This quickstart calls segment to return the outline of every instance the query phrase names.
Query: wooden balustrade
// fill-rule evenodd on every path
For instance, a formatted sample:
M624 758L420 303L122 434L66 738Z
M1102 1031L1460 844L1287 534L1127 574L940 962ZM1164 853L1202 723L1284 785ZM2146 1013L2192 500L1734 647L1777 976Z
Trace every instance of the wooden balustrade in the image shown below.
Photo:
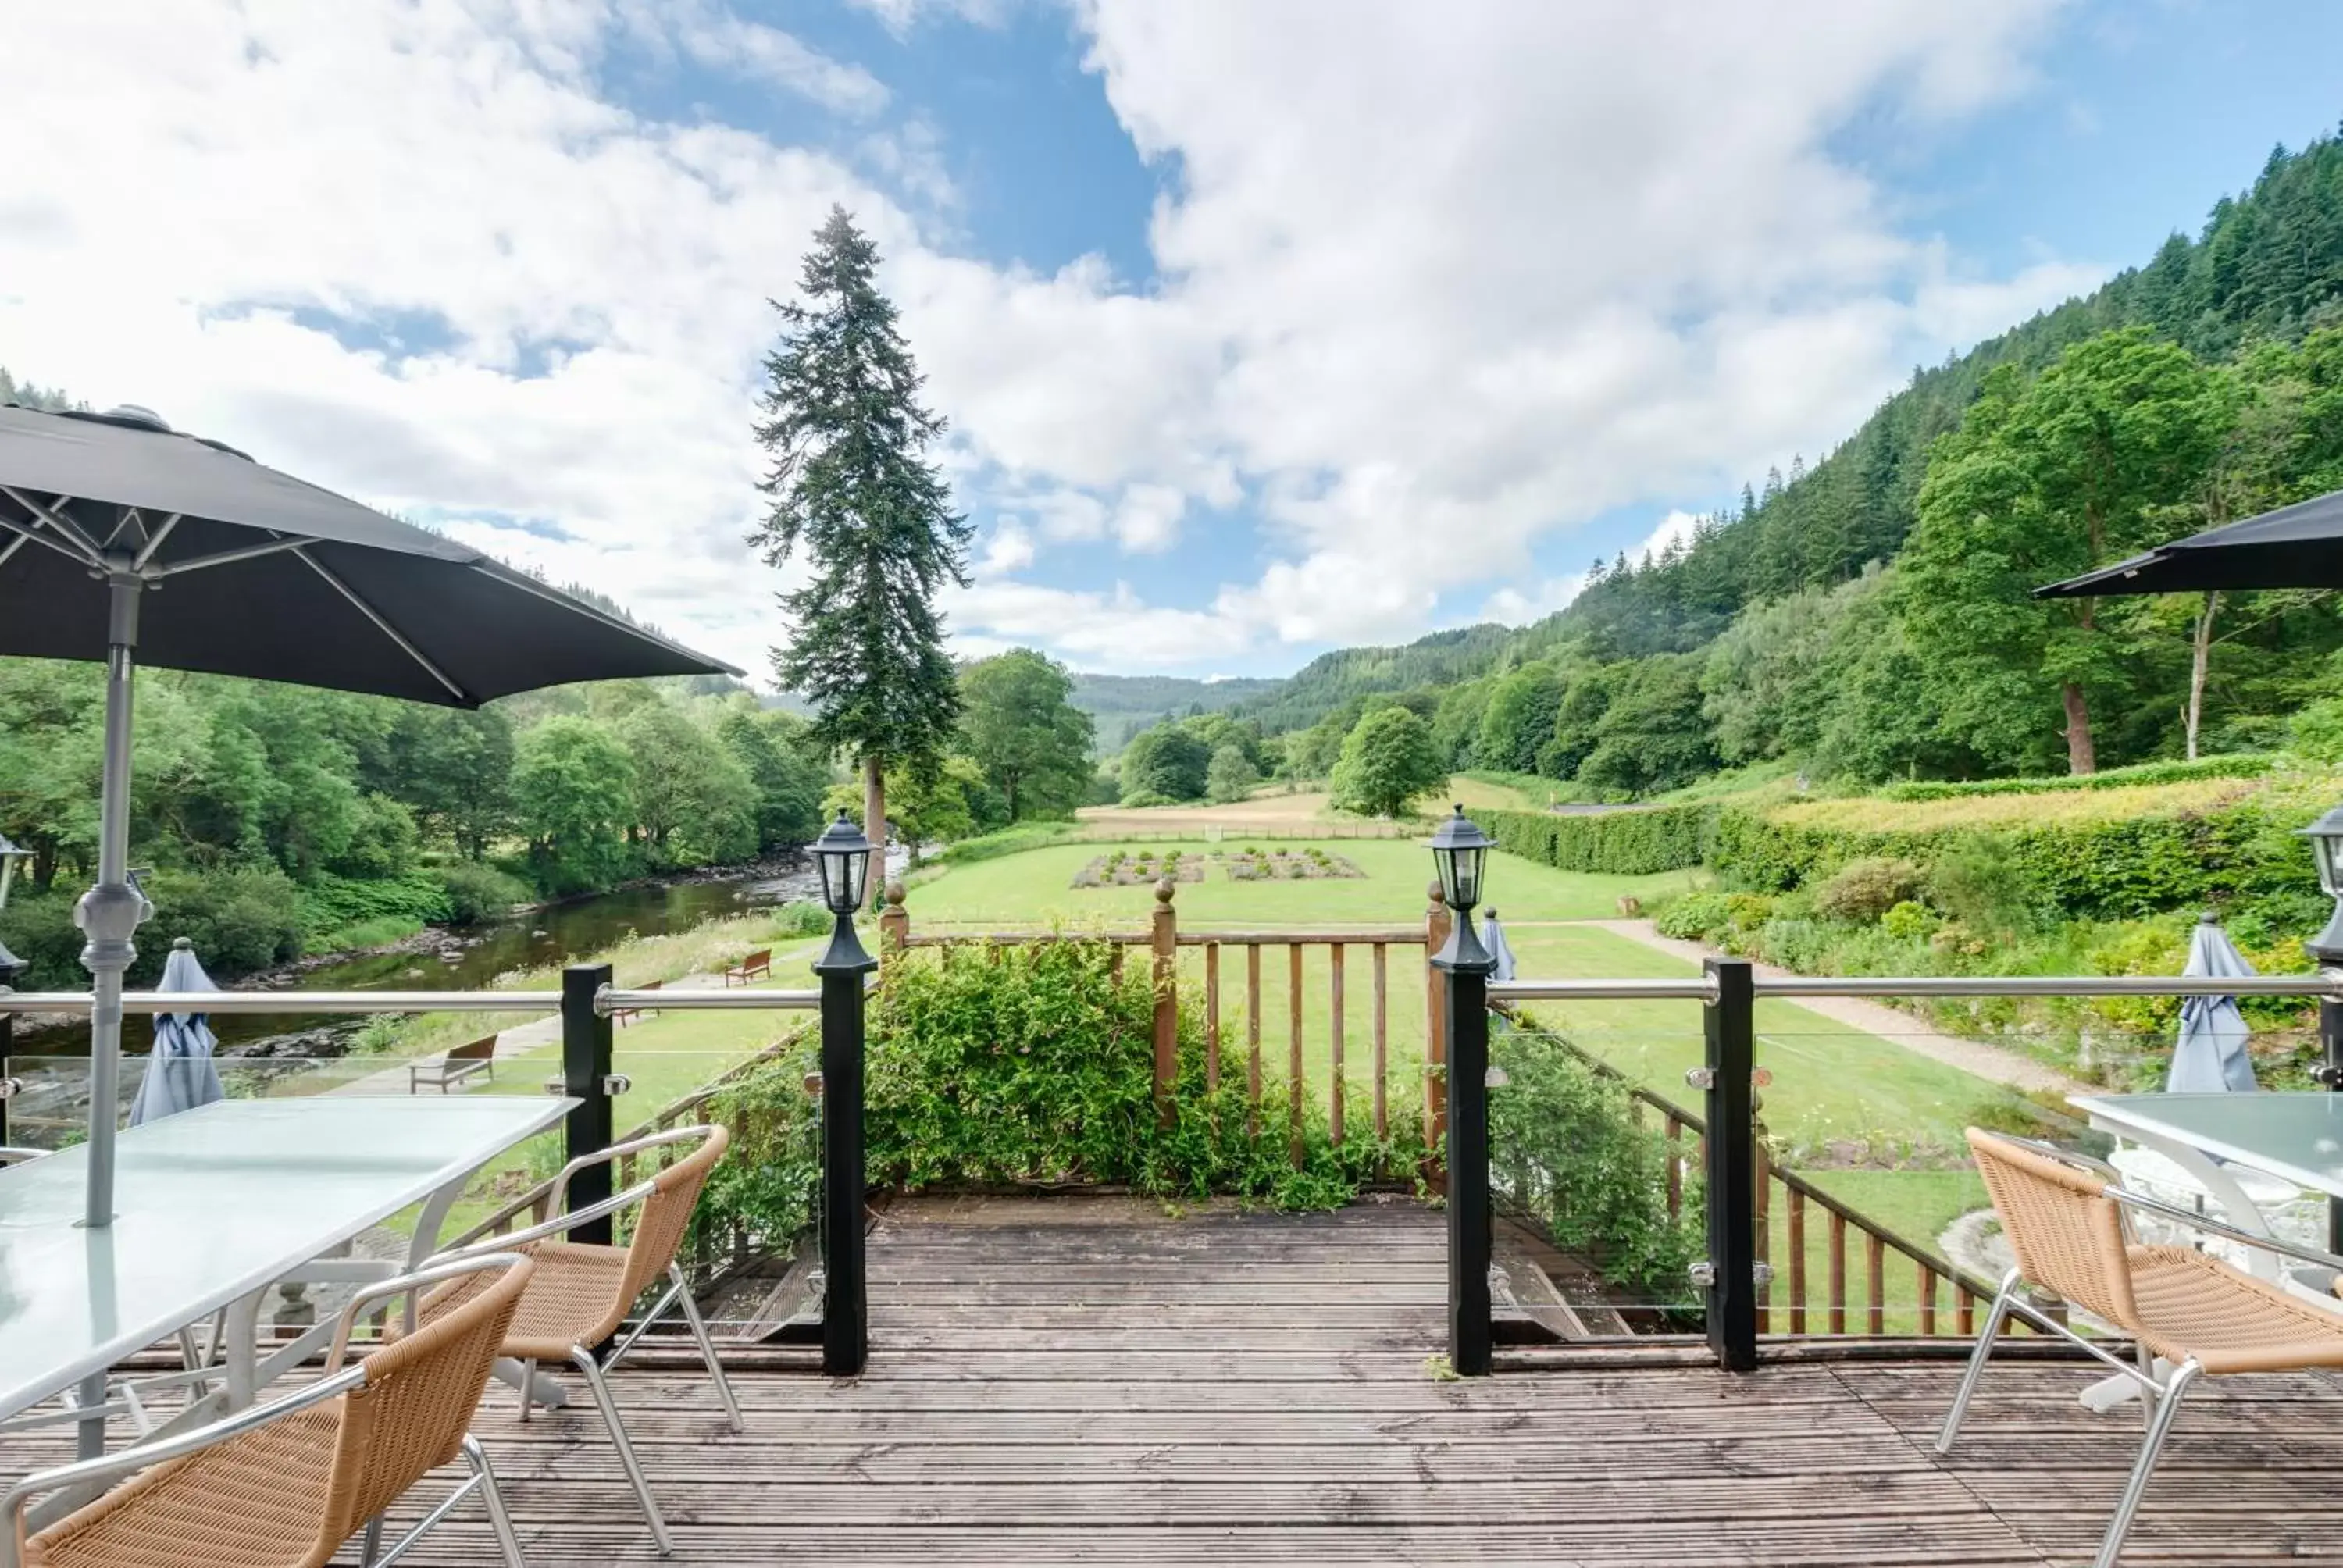
M1761 1136L1755 1214L1757 1259L1767 1261L1777 1188L1784 1221L1785 1259L1775 1277L1783 1293L1767 1285L1757 1292L1759 1331L1800 1335L1885 1334L1889 1312L1885 1282L1891 1254L1915 1270L1914 1313L1919 1336L1975 1336L1976 1302L1993 1295L1994 1286L1965 1274L1926 1247L1872 1221L1797 1174L1779 1167L1765 1154ZM1564 1037L1547 1033L1601 1076L1624 1085L1641 1121L1644 1107L1658 1111L1666 1149L1664 1177L1667 1210L1672 1218L1681 1215L1685 1172L1700 1169L1705 1124L1699 1114L1626 1079L1624 1073ZM1819 1302L1809 1294L1808 1209L1819 1208L1825 1215L1825 1290ZM1849 1230L1861 1238L1863 1275L1859 1302L1850 1296ZM1949 1320L1937 1310L1939 1293L1949 1289L1954 1308ZM2023 1330L2022 1320L2012 1320L2011 1330Z
M1128 949L1148 948L1157 990L1152 1038L1156 1085L1166 1101L1177 1067L1182 950L1201 950L1201 986L1207 1082L1216 1090L1221 1082L1234 1004L1242 1011L1249 1130L1257 1133L1263 1092L1263 950L1284 949L1285 1063L1289 1145L1295 1163L1302 1161L1306 1142L1305 1101L1313 1086L1325 1092L1328 1136L1339 1146L1354 1133L1346 1100L1360 1067L1346 1038L1352 1013L1352 950L1363 950L1369 971L1367 1089L1374 1137L1390 1135L1392 1051L1389 974L1393 949L1414 950L1420 965L1446 936L1446 914L1434 888L1423 927L1184 930L1178 926L1175 883L1168 879L1156 884L1154 913L1146 932L914 931L900 883L888 888L880 923L881 960L910 950L967 944L1000 948L1063 941L1098 941L1111 944L1117 975ZM1424 1023L1423 1111L1427 1143L1436 1150L1443 1124L1439 975L1423 964L1428 1000ZM1307 954L1312 948L1324 950L1326 1082L1308 1083L1312 1027ZM1224 949L1243 952L1242 1001L1224 995Z

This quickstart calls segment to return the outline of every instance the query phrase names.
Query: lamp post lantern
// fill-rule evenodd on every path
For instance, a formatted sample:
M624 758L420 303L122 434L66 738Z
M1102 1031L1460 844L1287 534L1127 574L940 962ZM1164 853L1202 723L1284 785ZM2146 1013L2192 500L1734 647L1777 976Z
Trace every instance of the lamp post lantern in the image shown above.
M1449 1325L1451 1368L1461 1376L1485 1375L1492 1365L1491 1294L1488 1277L1492 1261L1493 1226L1489 1198L1487 981L1496 965L1473 928L1470 913L1481 899L1487 855L1494 841L1466 817L1460 803L1430 840L1443 900L1453 912L1448 940L1429 960L1446 976L1447 1103L1445 1171L1449 1239Z
M830 1376L856 1375L863 1369L868 1349L864 1232L865 1168L863 1115L866 1016L864 977L878 967L855 933L854 918L863 900L874 847L843 809L812 847L825 904L835 919L830 947L812 966L820 981L823 1182L821 1206L824 1282L823 1368Z

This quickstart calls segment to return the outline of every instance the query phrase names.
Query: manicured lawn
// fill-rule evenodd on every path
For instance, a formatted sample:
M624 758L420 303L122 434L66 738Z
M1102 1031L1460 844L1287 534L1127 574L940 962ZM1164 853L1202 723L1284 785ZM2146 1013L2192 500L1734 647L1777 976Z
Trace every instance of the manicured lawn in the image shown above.
M1185 858L1205 856L1205 880L1178 886L1175 903L1185 926L1229 929L1275 926L1422 925L1433 871L1429 851L1413 840L1318 840L1328 855L1347 857L1363 874L1360 879L1234 881L1211 854L1245 849L1242 835L1231 833L1216 844L1201 840L1178 846ZM906 906L916 930L950 926L1007 930L1049 928L1141 930L1155 906L1151 888L1144 885L1074 889L1071 880L1091 860L1111 853L1117 846L1104 842L1062 845L948 869L910 889ZM1498 855L1489 871L1495 903L1508 920L1583 920L1614 915L1620 895L1652 899L1684 886L1686 872L1630 878L1563 872L1513 857ZM1262 841L1262 849L1307 849L1308 842ZM1166 846L1144 844L1132 847L1160 852Z

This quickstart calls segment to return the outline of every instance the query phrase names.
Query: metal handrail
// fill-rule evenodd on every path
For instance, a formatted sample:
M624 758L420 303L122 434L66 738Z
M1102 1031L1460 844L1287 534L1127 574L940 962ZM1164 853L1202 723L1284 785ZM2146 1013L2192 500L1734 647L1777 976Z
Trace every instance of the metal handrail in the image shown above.
M2343 1001L2343 973L2281 976L2206 977L2166 976L2045 976L1754 977L1751 989L1757 998L2169 997L2290 997ZM1707 976L1664 980L1568 979L1491 981L1487 993L1493 1001L1601 1000L1716 1000L1715 985Z
M558 991L391 991L355 992L274 990L248 991L125 993L123 1008L132 1013L199 1013L216 1016L277 1014L358 1014L424 1012L558 1012L563 1000ZM603 1014L628 1008L649 1008L662 1010L810 1010L820 1007L819 990L624 990L613 988L598 992L597 1011ZM85 992L8 993L0 1002L0 1012L88 1015L93 999Z

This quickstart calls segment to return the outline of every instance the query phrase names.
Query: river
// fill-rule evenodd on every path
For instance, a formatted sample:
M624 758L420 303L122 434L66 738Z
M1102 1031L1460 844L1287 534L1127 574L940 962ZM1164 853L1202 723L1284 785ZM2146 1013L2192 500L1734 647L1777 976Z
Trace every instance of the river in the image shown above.
M374 952L315 964L282 978L271 989L345 991L391 990L465 990L486 988L498 976L518 970L552 965L606 948L633 933L648 937L690 930L708 921L766 906L818 897L817 877L809 860L800 856L793 862L770 863L740 874L626 889L539 908L516 920L446 933L438 950ZM291 1039L354 1023L347 1016L298 1014L215 1015L208 1020L224 1053L266 1050L268 1042L283 1040L287 1053L313 1054L310 1043ZM20 1027L15 1050L21 1055L86 1055L86 1024L25 1031ZM135 1014L125 1022L125 1051L143 1053L151 1048L152 1020ZM145 940L169 940L151 927L141 934Z

